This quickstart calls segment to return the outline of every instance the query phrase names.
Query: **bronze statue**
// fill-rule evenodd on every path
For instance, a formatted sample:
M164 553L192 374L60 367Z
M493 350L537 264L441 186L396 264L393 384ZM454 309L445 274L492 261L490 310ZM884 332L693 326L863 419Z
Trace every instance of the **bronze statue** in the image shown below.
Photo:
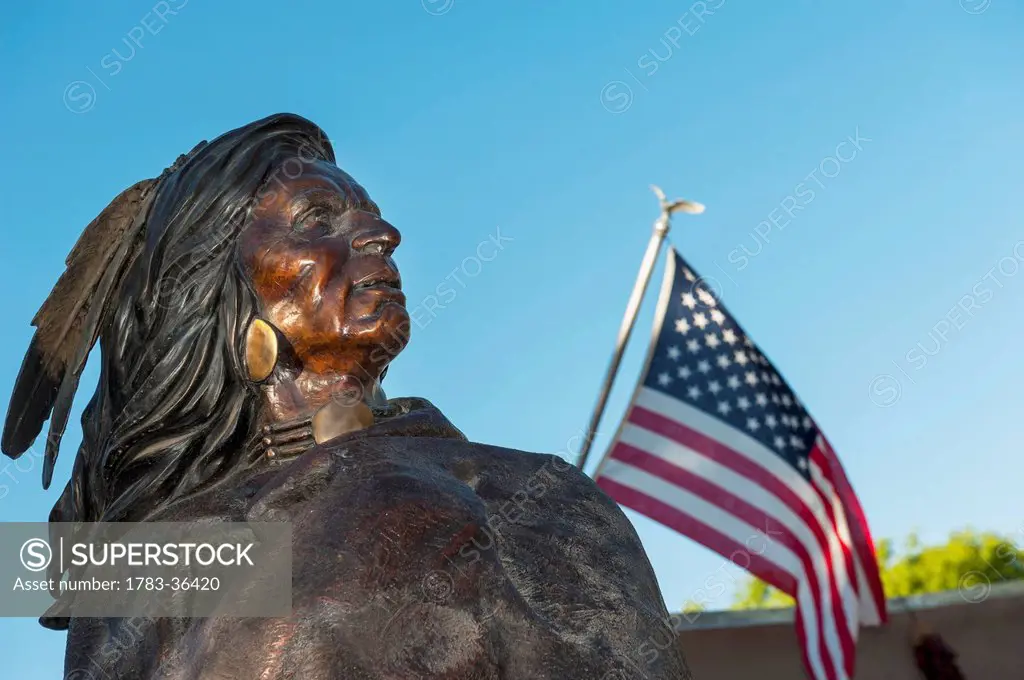
M68 630L66 673L92 669L103 646L122 639L130 650L103 668L108 678L491 679L611 680L689 678L658 587L637 535L620 509L583 474L562 459L471 442L425 399L386 399L380 386L390 362L408 344L410 325L394 253L401 239L363 188L336 166L332 147L319 127L296 115L281 113L200 144L156 179L140 182L120 195L89 225L68 258L66 271L33 321L37 330L17 379L1 442L4 453L15 458L27 450L50 418L42 480L47 487L85 359L98 339L101 352L100 382L82 417L83 437L70 480L49 516L51 522L224 520L293 522L293 615L286 619L153 619L129 625L122 619L43 617L44 626Z

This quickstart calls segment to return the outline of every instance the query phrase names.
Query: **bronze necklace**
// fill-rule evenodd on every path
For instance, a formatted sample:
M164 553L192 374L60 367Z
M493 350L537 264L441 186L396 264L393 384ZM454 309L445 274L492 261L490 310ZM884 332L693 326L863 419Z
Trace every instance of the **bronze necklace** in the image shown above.
M332 401L319 409L312 417L295 419L288 421L265 425L251 443L249 448L251 457L286 458L297 456L314 446L348 433L364 429L374 424L375 416L371 407L362 402L349 405Z

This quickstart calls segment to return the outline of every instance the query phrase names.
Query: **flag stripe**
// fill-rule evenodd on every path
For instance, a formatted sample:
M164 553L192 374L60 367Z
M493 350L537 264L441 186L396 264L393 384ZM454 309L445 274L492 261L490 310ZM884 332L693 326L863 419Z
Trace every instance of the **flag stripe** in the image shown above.
M852 544L844 523L841 519L842 515L841 504L823 470L819 459L820 453L813 448L809 457L813 483L828 517L832 531L839 540L845 568L845 575L848 576L854 573ZM853 578L851 585L855 593L859 593L858 581Z
M826 476L825 462L819 449L815 447L811 452L812 470L821 479L818 483L824 490L825 494L831 501L836 524L840 536L853 564L853 571L856 576L852 583L857 593L857 616L866 625L880 625L882 621L874 593L868 581L861 563L861 555L857 550L850 532L846 513L841 500L835 492L832 484ZM873 556L873 548L870 552L872 559L871 568L877 568Z
M817 494L810 484L791 467L754 439L703 413L686 403L647 387L640 387L635 400L636 406L687 428L708 441L709 447L718 444L729 451L734 452L745 460L735 460L736 466L743 466L742 469L758 476L768 472L783 486L787 487L807 506L814 507ZM634 408L630 412L627 421L632 421Z
M831 525L828 542L828 549L839 566L833 584L839 584L843 591L842 598L842 611L835 611L836 616L845 616L845 626L840 625L840 630L846 632L844 639L844 665L847 675L852 677L855 658L855 642L860 605L857 590L857 572L853 564L852 552L836 522L836 512L833 506L836 498L831 488L824 479L820 467L816 464L813 448L809 460L812 483L827 514Z
M874 598L874 604L881 624L887 621L884 591L876 564L874 545L865 514L857 497L853 490L842 465L825 437L821 435L817 446L827 461L834 487L847 511L848 516L852 513L854 521L848 524L854 539L855 548L866 572L865 576Z
M691 538L737 565L736 555L743 554L749 559L749 567L746 563L740 567L757 574L760 579L786 593L796 590L796 580L789 569L779 567L776 561L750 550L742 541L756 535L757 527L747 527L739 533L746 535L739 540L718 530L676 507L624 484L610 476L599 479L598 485L609 494L623 499L620 503Z
M857 588L856 569L853 563L853 555L841 526L837 522L834 504L836 500L828 488L817 483L821 475L819 467L812 462L810 466L811 474L821 502L828 514L831 525L829 536L829 550L833 553L833 558L839 566L836 572L840 582L844 584L843 593L843 607L848 628L855 635L860 606Z

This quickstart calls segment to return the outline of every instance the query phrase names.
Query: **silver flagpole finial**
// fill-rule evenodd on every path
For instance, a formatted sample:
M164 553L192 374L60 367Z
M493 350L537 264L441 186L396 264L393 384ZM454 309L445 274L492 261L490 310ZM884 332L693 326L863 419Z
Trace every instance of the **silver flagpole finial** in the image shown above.
M651 189L659 200L662 211L665 214L670 215L676 212L682 212L690 214L702 214L705 210L705 206L700 203L683 199L677 199L671 202L667 201L664 193L657 185L651 185Z

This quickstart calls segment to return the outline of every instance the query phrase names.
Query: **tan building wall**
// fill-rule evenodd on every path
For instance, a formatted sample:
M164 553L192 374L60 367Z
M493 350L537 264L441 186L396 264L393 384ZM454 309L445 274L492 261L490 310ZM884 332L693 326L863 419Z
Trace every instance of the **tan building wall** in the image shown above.
M981 601L969 602L957 592L889 601L890 622L886 627L861 629L858 645L856 678L866 680L922 680L913 659L909 641L913 624L911 615L942 637L959 655L959 662L967 680L1024 680L1024 583L997 584L987 593L974 591L964 595ZM707 612L691 616L692 622L680 621L680 642L696 680L801 680L805 677L794 629L791 609L750 612Z

